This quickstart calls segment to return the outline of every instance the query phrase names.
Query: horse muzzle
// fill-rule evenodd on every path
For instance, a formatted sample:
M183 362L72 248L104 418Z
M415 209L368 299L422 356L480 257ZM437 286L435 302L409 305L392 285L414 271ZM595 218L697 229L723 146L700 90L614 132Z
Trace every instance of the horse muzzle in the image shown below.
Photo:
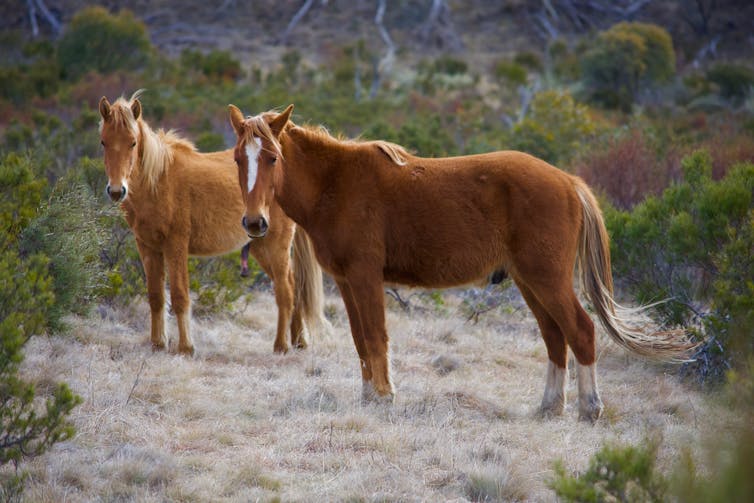
M106 187L106 193L109 197L114 203L122 202L126 198L127 192L127 187L124 185L118 188L113 188L109 183Z
M245 216L242 219L242 225L250 238L260 238L265 236L269 228L268 220L262 215L250 219Z

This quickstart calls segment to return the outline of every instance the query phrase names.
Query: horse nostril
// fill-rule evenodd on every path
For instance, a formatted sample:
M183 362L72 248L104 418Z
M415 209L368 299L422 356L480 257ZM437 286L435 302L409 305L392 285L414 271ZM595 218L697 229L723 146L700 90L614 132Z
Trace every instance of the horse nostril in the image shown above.
M245 215L242 217L241 224L242 226L246 231L247 227L247 219Z
M106 189L106 193L109 197L110 196L111 190L111 188L109 184L107 184Z
M259 227L262 234L266 233L269 227L267 220L264 217L260 217Z

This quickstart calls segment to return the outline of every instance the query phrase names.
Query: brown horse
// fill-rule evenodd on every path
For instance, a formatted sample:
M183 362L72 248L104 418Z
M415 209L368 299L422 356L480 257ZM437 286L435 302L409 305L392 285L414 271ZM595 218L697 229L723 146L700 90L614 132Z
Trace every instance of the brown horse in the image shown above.
M168 271L172 307L177 319L179 333L178 352L193 355L194 349L189 329L190 305L187 261L189 255L208 256L228 253L241 247L250 240L239 224L244 214L244 205L238 194L238 179L232 150L210 153L199 153L192 144L172 131L153 131L143 119L138 90L129 100L120 97L112 106L104 96L99 102L101 140L108 183L105 191L113 201L119 203L133 232L145 272L151 316L151 342L154 349L165 349L167 345L164 320L165 264ZM270 209L273 221L264 240L252 239L251 252L262 268L273 279L278 312L278 322L274 351L287 352L286 330L290 324L292 345L306 347L305 324L310 328L321 322L323 302L321 269L314 258L309 239L283 212L276 203ZM295 232L295 291L294 299L294 275L291 269L290 250Z
M353 338L361 363L364 398L393 397L384 314L383 282L438 288L511 275L537 320L550 358L541 410L545 415L564 412L568 346L577 360L580 418L595 421L603 409L596 382L594 326L573 290L574 263L578 263L585 290L608 334L619 344L643 356L677 361L687 359L692 346L682 330L647 334L624 324L625 310L613 301L608 238L600 211L591 191L581 179L563 172L541 160L521 152L507 151L461 157L429 159L412 156L399 146L381 141L364 142L336 140L321 128L299 127L289 121L292 105L281 114L271 112L245 119L237 108L230 105L230 119L239 139L234 153L243 190L247 190L245 223L250 232L259 234L269 222L272 199L311 236L318 261L336 280L348 313Z

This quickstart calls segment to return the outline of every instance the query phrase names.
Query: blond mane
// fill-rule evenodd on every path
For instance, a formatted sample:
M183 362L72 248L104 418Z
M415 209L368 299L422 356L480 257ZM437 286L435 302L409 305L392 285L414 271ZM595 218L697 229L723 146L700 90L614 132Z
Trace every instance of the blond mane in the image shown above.
M155 132L142 117L135 119L132 110L133 103L141 94L144 90L137 90L128 100L121 96L111 106L111 118L116 128L120 127L128 129L139 139L139 155L140 173L149 188L155 190L159 179L167 171L168 166L172 164L175 150L180 149L190 151L196 151L195 145L172 129L166 131L161 128ZM100 129L103 125L101 120Z
M375 147L385 154L395 165L403 166L407 164L408 151L403 147L394 143L381 140L364 140L359 138L353 139L340 136L333 136L325 127L321 126L303 126L302 129L313 135L328 141L333 141L342 144L366 147Z
M362 146L372 146L377 148L386 155L391 161L400 166L406 165L408 153L404 147L390 142L379 140L374 141L357 139L350 139L342 137L335 137L323 126L297 126L290 121L286 127L298 127L313 136L318 137L326 141L332 141L342 144ZM268 140L273 147L273 153L282 159L282 152L280 144L268 125L267 120L270 116L277 113L273 111L269 111L252 117L247 117L244 122L248 127L246 141L250 140L249 135Z

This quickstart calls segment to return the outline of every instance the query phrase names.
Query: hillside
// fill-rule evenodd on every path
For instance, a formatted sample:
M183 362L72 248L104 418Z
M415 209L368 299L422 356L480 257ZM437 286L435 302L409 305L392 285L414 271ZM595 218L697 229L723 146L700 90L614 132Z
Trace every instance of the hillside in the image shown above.
M474 72L482 74L489 72L494 61L522 50L543 54L549 43L556 39L575 44L579 37L623 20L651 22L666 28L673 38L681 67L700 58L736 59L749 56L754 48L754 4L744 0L697 1L641 0L597 1L559 0L515 0L492 2L482 0L434 2L427 0L406 0L385 3L383 26L396 47L396 63L410 66L420 59L445 54L452 54L467 61ZM341 0L276 1L272 0L211 2L163 0L97 1L110 10L129 9L147 24L154 44L167 54L177 56L183 48L204 50L226 49L245 62L267 68L275 65L283 51L298 50L305 60L318 65L339 54L343 48L362 38L372 53L383 55L387 46L375 22L377 2ZM0 30L15 29L27 33L31 31L27 2L16 0L0 5ZM79 9L92 3L79 0L46 0L46 4L54 17L65 25ZM40 17L39 25L42 36L55 36L51 26ZM293 19L301 11L300 20L286 32ZM441 4L442 8L433 13L433 3Z

